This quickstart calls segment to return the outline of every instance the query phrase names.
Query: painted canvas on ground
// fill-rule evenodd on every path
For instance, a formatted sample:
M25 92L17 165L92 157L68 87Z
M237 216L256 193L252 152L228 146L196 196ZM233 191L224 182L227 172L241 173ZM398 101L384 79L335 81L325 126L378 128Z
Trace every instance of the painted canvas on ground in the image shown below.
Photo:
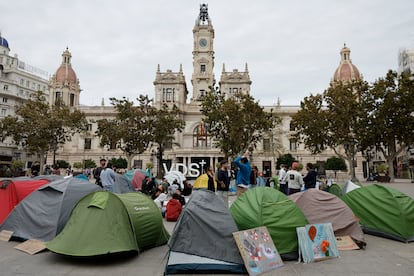
M259 227L232 233L235 239L249 275L257 275L277 268L283 265L282 260L270 236L266 227Z
M361 249L359 247L353 240L349 235L345 236L337 236L336 239L337 246L339 251L352 250L357 250Z
M329 258L334 258L339 257L339 252L336 244L336 240L331 223L323 223L321 224L309 224L304 227L300 227L296 228L298 236L299 246L299 254L303 261L303 262L307 263L325 260Z

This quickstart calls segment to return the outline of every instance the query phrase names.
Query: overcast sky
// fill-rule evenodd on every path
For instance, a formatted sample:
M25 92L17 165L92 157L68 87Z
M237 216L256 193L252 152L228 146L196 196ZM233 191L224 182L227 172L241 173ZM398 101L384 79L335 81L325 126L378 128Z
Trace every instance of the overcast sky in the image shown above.
M351 50L351 59L369 83L384 75L388 69L397 69L397 55L400 48L414 48L414 0L361 0L265 1L231 1L211 0L207 2L215 33L215 77L219 80L223 61L228 71L234 68L244 69L244 64L248 62L252 85L251 94L264 105L274 104L279 96L282 105L298 105L303 98L311 93L319 93L326 89L340 60L339 52L345 42ZM11 54L18 54L20 60L54 74L61 62L61 55L67 45L72 54L72 65L78 76L82 90L79 102L86 105L99 105L104 96L106 105L109 97L127 97L134 100L140 94L154 95L153 85L157 64L161 64L161 70L171 69L177 72L181 62L191 97L192 54L193 36L192 31L201 1L178 0L170 1L153 0L149 1L61 0L14 0L0 2L0 30L9 43Z

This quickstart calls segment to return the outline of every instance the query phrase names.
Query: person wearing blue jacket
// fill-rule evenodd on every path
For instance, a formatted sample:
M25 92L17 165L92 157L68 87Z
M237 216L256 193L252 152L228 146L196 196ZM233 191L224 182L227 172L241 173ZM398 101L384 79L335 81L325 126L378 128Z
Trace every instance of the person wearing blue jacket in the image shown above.
M238 167L238 171L236 179L237 191L237 195L239 195L246 191L250 182L251 169L251 165L247 157L243 156L239 156L234 160L234 164Z

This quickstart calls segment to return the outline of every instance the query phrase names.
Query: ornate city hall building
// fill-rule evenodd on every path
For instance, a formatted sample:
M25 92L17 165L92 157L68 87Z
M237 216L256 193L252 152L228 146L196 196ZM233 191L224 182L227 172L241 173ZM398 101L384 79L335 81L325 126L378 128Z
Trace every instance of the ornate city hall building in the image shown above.
M43 70L30 65L18 58L17 54L11 56L9 42L0 33L0 119L1 119L9 115L14 115L15 109L17 105L30 98L32 94L38 91L42 91L47 92L49 75L46 71ZM0 167L6 166L10 166L13 160L28 160L28 167L32 159L38 159L17 146L16 146L10 138L6 138L4 141L0 142Z
M155 172L158 166L164 166L168 169L174 169L178 166L199 169L203 163L216 166L223 156L215 145L207 127L203 122L203 117L200 111L200 97L209 91L210 87L218 87L225 97L231 97L236 93L251 94L251 81L247 62L243 69L234 69L227 71L224 63L221 67L221 76L217 82L214 74L215 62L214 40L215 32L206 4L202 4L193 28L193 72L191 77L192 91L188 91L187 83L183 72L182 65L177 66L178 70L174 71L170 69L162 70L162 64L156 67L154 86L154 103L158 108L164 104L171 106L176 105L182 112L182 118L185 122L185 127L183 131L175 134L175 140L171 147L165 150L163 164L157 164L157 146L150 148L144 153L134 157L132 166L138 168L146 168L146 163L153 163ZM68 48L62 54L62 62L47 84L49 95L48 99L52 105L57 98L62 99L69 106L78 108L85 113L90 124L88 133L74 136L71 141L56 148L56 160L62 159L67 161L71 164L92 158L97 164L100 158L116 158L124 156L120 150L99 146L99 137L94 135L97 128L97 120L114 117L115 111L112 106L105 105L103 100L101 106L84 106L79 104L82 90L77 76L72 66L72 56ZM271 133L266 135L249 156L253 164L263 171L265 176L270 176L275 174L276 159L283 154L289 153L299 161L303 163L309 162L313 163L322 162L335 154L331 151L326 151L318 155L313 155L305 148L303 144L293 138L294 133L290 126L291 117L299 110L300 106L282 106L278 99L276 104L263 107L268 111L273 110L281 118L281 122ZM352 64L350 57L350 49L345 47L340 52L341 58L339 66L335 71L332 80L340 80L345 81L360 78L361 76L356 66ZM356 168L357 176L362 178L362 156L357 156ZM53 153L49 152L47 158L47 163L52 165ZM47 85L43 79L36 79L41 86Z

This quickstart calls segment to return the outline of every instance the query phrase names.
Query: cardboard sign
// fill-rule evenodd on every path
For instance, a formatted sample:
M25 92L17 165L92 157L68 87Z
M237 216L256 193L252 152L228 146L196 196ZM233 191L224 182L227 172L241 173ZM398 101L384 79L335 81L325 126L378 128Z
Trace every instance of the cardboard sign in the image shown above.
M14 247L16 249L22 251L31 255L33 255L42 251L46 249L46 246L44 242L38 240L32 239L30 240L28 240Z
M334 258L339 257L339 252L336 243L336 241L331 223L325 223L321 224L310 224L303 227L297 227L296 229L298 237L299 245L299 252L300 256L303 260L303 262L307 263L325 260L329 258Z
M0 230L0 241L6 241L6 242L10 240L13 234L13 231L2 230L1 232Z
M348 235L349 236L340 236L336 237L336 241L338 249L339 250L345 251L346 250L356 250L360 249L358 245L354 242L352 238Z
M275 269L284 265L281 258L266 227L259 227L251 229L232 233L237 245L249 275L258 275Z

